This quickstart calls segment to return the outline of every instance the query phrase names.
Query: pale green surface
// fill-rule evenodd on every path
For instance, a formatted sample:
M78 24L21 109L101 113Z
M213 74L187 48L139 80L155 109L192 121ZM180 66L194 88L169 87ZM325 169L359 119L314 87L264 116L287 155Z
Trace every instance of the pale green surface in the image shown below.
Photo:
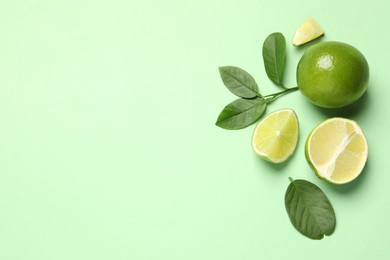
M156 1L111 0L107 1L2 1L0 5L0 177L0 260L20 260L67 259L72 260L129 259L133 260L216 259L230 260L277 259L388 259L390 255L388 244L390 205L388 162L390 144L388 110L390 93L389 86L389 43L390 5L388 1L268 1L250 0L240 1L178 0ZM281 98L268 107L267 113L282 108L294 108L300 120L301 132L296 154L283 166L274 166L255 156L250 144L253 127L237 131L227 131L213 126L218 114L235 97L223 86L216 67L224 65L240 66L252 74L258 82L263 94L279 90L266 78L261 56L262 42L268 34L277 31L284 33L288 42L285 81L290 86L295 85L295 67L305 48L293 48L291 41L296 29L308 16L314 17L324 28L326 36L320 39L343 41L355 46L366 56L371 68L369 88L358 109L347 111L346 115L358 122L364 131L369 143L369 162L358 180L347 186L336 187L318 179L306 163L303 150L306 137L313 127L329 116L343 114L313 107L298 91ZM289 183L288 176L309 180L321 187L332 202L337 216L337 226L334 234L319 241L312 241L299 234L290 223L284 207L284 193Z

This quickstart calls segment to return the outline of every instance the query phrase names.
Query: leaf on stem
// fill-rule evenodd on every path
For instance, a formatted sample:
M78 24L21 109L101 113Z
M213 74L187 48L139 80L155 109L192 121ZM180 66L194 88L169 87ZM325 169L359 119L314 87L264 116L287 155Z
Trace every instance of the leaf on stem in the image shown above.
M219 68L220 75L224 84L231 92L239 97L246 98L253 98L259 95L259 90L256 82L250 74L244 70L240 68L232 66L225 66Z
M263 50L262 48L264 64L267 75L272 82L279 86L283 87L282 78L284 70L286 51L286 42L284 37L282 33L276 32L278 33L273 33L269 35L266 39L263 44Z
M234 130L241 129L253 123L259 119L265 110L266 106L265 99L258 97L253 99L238 99L232 102L225 107L220 114L217 120L216 125L222 128L230 130Z
M325 235L329 236L334 232L336 221L335 212L329 200L320 188L310 182L303 180L294 180L290 179L291 182L288 187L285 196L285 205L287 212L292 224L300 233L309 238L314 239L322 239Z

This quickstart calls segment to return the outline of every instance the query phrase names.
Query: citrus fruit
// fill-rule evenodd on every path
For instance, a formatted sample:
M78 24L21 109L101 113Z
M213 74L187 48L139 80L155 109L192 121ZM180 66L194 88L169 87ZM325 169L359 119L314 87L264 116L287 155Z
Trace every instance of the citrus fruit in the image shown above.
M322 42L309 47L298 63L297 72L297 80L298 86L302 93L313 103L321 107L330 108L334 108L343 107L354 102L362 96L367 88L369 76L369 66L363 54L354 47L345 43L330 41L328 42Z
M368 147L366 139L361 129L355 121L344 118L335 117L324 121L313 130L308 137L305 147L305 152L306 158L312 168L318 177L334 184L342 184L350 182L360 175L365 165L368 154Z
M288 159L293 153L297 145L299 125L297 117L294 111L290 109L285 109L281 110L278 110L268 115L256 125L252 138L252 146L256 154L268 161L275 163L281 163Z
M297 30L293 38L293 45L298 46L304 44L313 40L319 37L324 34L324 31L320 25L312 18L308 18Z

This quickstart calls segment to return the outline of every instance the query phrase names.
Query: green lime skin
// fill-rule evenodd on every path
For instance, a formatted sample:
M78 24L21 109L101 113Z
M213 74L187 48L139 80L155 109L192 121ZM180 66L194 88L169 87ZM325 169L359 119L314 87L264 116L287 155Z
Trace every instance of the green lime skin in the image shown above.
M369 77L369 67L367 61L362 53L354 47L345 43L333 41L319 43L309 47L298 63L297 70L297 80L298 86L302 94L306 97L313 103L318 106L326 108L338 108L346 106L356 101L364 94L367 89Z

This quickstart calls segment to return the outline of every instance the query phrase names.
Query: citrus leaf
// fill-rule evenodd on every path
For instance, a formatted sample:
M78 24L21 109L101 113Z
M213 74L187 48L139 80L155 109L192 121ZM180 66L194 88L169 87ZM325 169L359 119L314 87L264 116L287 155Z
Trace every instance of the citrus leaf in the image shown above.
M336 222L335 212L329 200L320 188L310 182L303 180L294 180L290 179L291 182L288 187L285 196L285 205L287 212L292 224L300 233L309 238L314 239L322 239L326 235L328 236L332 234L335 228Z
M258 97L254 99L238 99L232 102L225 107L220 114L217 120L216 125L222 128L230 130L234 130L241 129L253 123L258 120L265 110L266 106L265 99Z
M225 66L219 68L220 75L224 84L231 92L239 97L246 98L253 98L259 95L259 90L256 82L250 74L244 70L240 68L232 66Z
M284 70L286 51L286 42L284 37L281 33L277 32L278 33L273 33L269 35L266 39L263 44L263 50L262 48L264 64L267 75L272 82L279 86L283 86L282 82L282 78Z

